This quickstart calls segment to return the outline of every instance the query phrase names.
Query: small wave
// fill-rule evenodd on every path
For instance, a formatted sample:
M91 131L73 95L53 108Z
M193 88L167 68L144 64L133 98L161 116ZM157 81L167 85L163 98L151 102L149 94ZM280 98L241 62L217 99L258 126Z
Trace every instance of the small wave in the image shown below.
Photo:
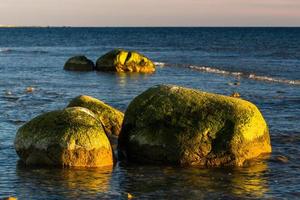
M27 50L17 49L3 48L5 49L0 49L0 53L17 53L32 54L44 54L48 53L48 51L40 50Z
M7 52L11 52L13 50L11 49L0 49L0 52L7 53Z
M225 75L231 76L240 77L246 78L259 81L264 81L268 82L281 83L293 85L300 85L300 80L291 80L283 79L272 77L266 76L262 76L251 73L252 74L248 74L241 72L233 72L220 69L212 67L202 66L197 66L191 65L193 66L189 66L189 68L195 70L210 73Z
M162 66L160 67L166 66L166 63L160 62L155 62L153 63L157 66Z

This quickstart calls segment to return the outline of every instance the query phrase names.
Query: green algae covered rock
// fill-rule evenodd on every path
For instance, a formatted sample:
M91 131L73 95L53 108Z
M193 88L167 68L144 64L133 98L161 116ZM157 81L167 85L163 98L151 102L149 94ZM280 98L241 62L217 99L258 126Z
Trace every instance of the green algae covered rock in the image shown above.
M43 114L31 120L18 129L14 143L15 150L23 162L28 165L45 165L67 167L94 167L109 166L113 165L113 155L110 143L100 123L92 112L87 109L79 107L75 107L62 110L54 111Z
M94 63L86 57L84 56L74 56L67 60L67 61L64 66L65 71L66 70L75 71L90 71L94 70Z
M77 106L86 108L93 112L97 118L101 123L106 133L110 140L114 138L117 138L120 132L124 116L124 114L120 111L114 108L95 98L89 96L83 95L77 97L72 100L71 101L67 107L77 107Z
M109 52L99 58L96 63L96 70L102 71L106 71L127 72L134 72L151 73L155 71L155 66L153 62L149 59L143 55L134 51L129 51L118 49Z
M160 85L149 89L134 99L126 110L122 130L119 137L119 143L118 147L120 157L124 156L131 161L143 163L158 163L163 164L186 165L217 166L233 165L242 166L245 160L257 157L261 154L271 152L270 138L267 125L263 117L257 107L250 102L237 98L203 92L198 90L169 85Z

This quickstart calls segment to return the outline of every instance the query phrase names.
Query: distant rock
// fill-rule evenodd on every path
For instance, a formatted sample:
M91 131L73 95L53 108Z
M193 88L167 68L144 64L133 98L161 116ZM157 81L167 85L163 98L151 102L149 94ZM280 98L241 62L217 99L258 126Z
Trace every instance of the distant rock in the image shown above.
M113 165L113 155L110 143L100 123L94 114L88 109L80 107L67 108L67 109L49 112L36 117L19 128L14 143L15 148L17 153L23 162L27 165L43 165L65 167L97 167Z
M66 70L73 71L90 71L94 70L95 67L93 62L86 57L81 55L79 56L75 56L68 59L64 66L65 71Z
M117 138L120 132L124 116L124 114L120 111L114 108L95 98L88 96L82 95L77 97L72 100L71 101L67 107L77 107L77 106L86 108L93 112L97 118L101 122L106 134L109 138L109 139L116 138Z
M216 166L234 165L239 166L243 165L244 161L254 158L262 154L271 152L270 138L267 125L263 117L257 107L253 104L247 101L236 98L204 92L197 90L170 85L158 85L147 90L133 100L126 111L122 128L119 138L118 148L120 157L124 157L133 162L157 164L171 164L185 166L185 165Z
M129 51L118 49L109 52L99 58L96 63L96 70L101 71L105 71L126 72L136 72L147 73L151 73L155 71L155 65L150 59L139 53L134 51Z

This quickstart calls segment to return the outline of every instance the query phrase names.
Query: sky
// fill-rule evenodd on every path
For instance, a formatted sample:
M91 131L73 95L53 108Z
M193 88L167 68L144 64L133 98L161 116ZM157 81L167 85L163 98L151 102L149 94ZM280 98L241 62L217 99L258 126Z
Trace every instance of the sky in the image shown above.
M133 26L300 26L300 0L0 0L0 25L33 26Z

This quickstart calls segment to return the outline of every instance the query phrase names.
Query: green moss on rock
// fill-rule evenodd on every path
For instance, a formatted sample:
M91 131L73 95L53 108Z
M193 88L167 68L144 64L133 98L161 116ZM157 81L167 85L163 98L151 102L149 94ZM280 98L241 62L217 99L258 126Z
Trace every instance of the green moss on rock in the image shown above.
M101 123L106 133L106 134L110 139L118 137L119 133L120 133L124 115L122 112L112 107L97 99L90 96L82 95L77 97L72 100L71 101L67 107L77 107L77 106L86 108L93 112L97 118Z
M66 108L68 109L49 112L41 115L33 119L18 129L14 143L16 151L20 158L28 165L49 165L67 167L75 166L78 167L97 167L113 165L113 155L110 143L100 123L92 112L87 109L79 107Z
M153 62L150 59L143 55L137 52L133 51L129 51L118 49L109 52L99 58L96 63L96 70L102 71L106 71L127 72L134 72L151 73L155 71L155 66Z
M149 89L134 99L130 104L126 111L122 129L119 139L119 144L118 148L121 156L125 156L131 161L146 163L160 163L180 165L196 165L209 166L232 165L242 165L245 160L257 157L261 154L271 152L270 138L267 125L263 117L257 107L251 103L241 99L203 92L198 90L169 85L160 85Z
M90 71L94 70L95 67L93 62L86 57L84 56L74 56L67 60L67 61L64 66L65 71L66 70L75 71Z

